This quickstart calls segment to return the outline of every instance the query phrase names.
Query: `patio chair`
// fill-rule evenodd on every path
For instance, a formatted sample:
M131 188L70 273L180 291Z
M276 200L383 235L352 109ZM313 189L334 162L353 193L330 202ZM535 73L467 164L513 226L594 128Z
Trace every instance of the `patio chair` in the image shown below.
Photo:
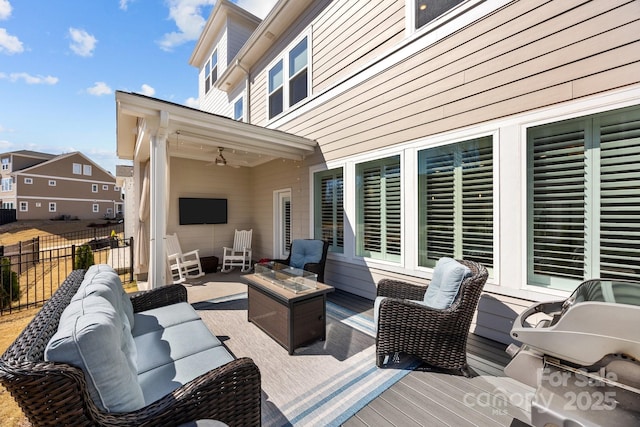
M329 244L325 241L312 239L296 239L292 241L288 258L285 260L272 260L275 262L288 265L295 268L299 268L317 274L317 280L324 284L324 274L325 266Z
M240 266L242 272L248 272L251 268L251 260L252 252L251 248L252 234L252 229L248 230L237 230L236 228L235 233L233 247L223 247L223 264L221 270L223 272L228 272L232 270L234 266Z
M201 266L198 249L183 253L176 233L166 236L166 244L168 261L171 272L172 279L172 283L176 284L185 282L187 280L201 277L205 274Z
M397 280L383 279L378 282L377 295L384 298L376 298L376 304L380 306L377 314L376 365L381 367L389 354L404 353L420 358L429 365L449 370L457 370L466 376L470 376L467 360L466 345L471 323L484 285L488 276L487 268L473 261L457 260L471 271L462 281L456 293L451 296L453 300L447 308L433 308L424 304L424 297L428 287L411 284Z

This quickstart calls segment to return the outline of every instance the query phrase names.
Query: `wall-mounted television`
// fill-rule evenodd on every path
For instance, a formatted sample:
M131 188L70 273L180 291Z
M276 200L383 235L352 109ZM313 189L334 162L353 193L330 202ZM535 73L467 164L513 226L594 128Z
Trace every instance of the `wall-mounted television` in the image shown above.
M179 225L204 224L227 224L227 199L217 198L179 198Z

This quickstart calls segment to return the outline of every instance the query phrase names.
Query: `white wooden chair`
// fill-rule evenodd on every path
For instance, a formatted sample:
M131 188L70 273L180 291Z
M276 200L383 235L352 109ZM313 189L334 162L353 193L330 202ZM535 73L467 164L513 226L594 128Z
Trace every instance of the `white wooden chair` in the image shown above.
M251 248L252 230L237 230L236 228L235 233L233 247L223 247L223 262L221 270L223 272L230 272L234 266L241 266L241 272L248 272L251 268L251 258L252 252Z
M177 234L174 234L166 236L166 244L168 260L173 283L182 283L189 279L198 278L204 276L204 273L200 262L199 251L198 249L183 253L181 249Z

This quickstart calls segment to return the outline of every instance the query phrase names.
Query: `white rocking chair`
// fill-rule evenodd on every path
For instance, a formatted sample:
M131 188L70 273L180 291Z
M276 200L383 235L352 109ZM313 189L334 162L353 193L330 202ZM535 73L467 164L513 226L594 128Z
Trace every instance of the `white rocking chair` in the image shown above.
M230 272L234 266L241 266L241 272L248 272L251 268L251 258L252 252L251 248L252 230L237 230L236 228L235 233L233 247L223 247L223 264L221 270L223 272Z
M166 241L168 261L171 272L173 284L182 283L189 279L198 278L204 276L204 273L200 262L199 251L198 249L183 253L177 236L174 232L174 234L166 236Z

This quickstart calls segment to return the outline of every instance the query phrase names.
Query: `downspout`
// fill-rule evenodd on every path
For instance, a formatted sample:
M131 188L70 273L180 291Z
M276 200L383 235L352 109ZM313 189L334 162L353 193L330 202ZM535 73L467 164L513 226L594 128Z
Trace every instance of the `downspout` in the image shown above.
M245 110L246 112L245 114L246 122L250 124L251 122L250 107L249 109L250 101L250 75L248 70L244 68L239 59L236 60L236 65L245 73L246 77L246 106Z

